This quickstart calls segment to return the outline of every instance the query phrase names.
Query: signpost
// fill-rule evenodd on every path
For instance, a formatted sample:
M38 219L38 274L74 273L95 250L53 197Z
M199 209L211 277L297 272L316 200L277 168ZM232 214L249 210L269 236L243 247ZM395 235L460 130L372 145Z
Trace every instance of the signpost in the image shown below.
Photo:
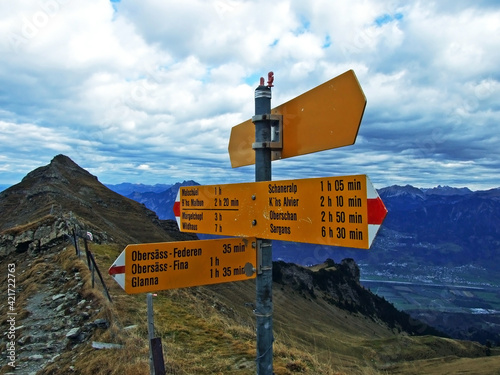
M109 273L128 294L144 293L185 287L206 285L251 279L256 277L255 272L257 260L255 238L227 238L227 239L137 244L127 246L109 269Z
M256 336L257 340L256 355L257 375L273 374L273 324L272 315L273 311L272 288L272 240L259 238L256 243L259 255L258 274L256 278L256 307L254 311L256 318ZM272 139L272 123L268 117L271 110L271 89L274 78L273 73L269 72L268 86L264 86L264 79L260 79L260 84L255 91L255 115L252 119L255 126L255 142L252 146L255 152L255 181L270 181L272 177L271 169L272 151L270 147Z
M387 211L381 199L366 175L347 176L278 181L184 187L179 188L176 214L180 231L235 236L252 236L268 239L368 249L373 241Z
M349 145L355 142L366 104L366 98L353 71L349 70L327 82L271 110L271 89L274 78L271 72L266 87L263 78L255 91L255 117L232 128L228 149L232 167L255 164L255 182L249 183L180 187L174 207L174 211L181 231L187 232L246 237L215 240L128 245L108 271L127 293L140 293L184 287L204 285L256 278L257 375L272 374L273 331L272 316L272 239L279 240L369 249L388 211L366 175L272 181L271 161Z
M283 104L272 109L270 115L282 115L282 149L272 153L272 160L282 159L354 144L363 115L366 104L366 98L363 92L354 72L350 70ZM255 139L255 130L251 119L232 127L228 149L232 168L255 164L255 153L251 146Z

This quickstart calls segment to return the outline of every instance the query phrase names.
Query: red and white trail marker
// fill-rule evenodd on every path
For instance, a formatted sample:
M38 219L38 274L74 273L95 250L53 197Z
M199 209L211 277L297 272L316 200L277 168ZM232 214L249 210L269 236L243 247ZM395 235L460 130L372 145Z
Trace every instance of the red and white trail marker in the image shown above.
M180 197L180 189L177 193L176 199L174 203L173 209L176 220L179 228L181 228L180 217L181 206Z
M382 200L373 186L370 180L367 177L367 182L366 186L367 190L367 214L369 245L370 246L375 238L378 231L380 227L388 212Z
M112 276L122 289L125 289L125 249L118 257L109 269L108 273Z

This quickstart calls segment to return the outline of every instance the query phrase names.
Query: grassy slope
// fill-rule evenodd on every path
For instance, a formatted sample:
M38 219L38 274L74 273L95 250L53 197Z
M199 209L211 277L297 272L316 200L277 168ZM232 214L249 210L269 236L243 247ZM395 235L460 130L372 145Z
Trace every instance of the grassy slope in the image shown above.
M274 370L276 374L288 374L296 372L315 374L357 374L366 375L388 373L411 373L418 367L430 366L437 371L441 365L447 368L456 363L462 371L471 365L470 374L478 373L480 360L457 357L482 355L484 348L471 343L432 337L410 337L394 333L381 324L370 319L343 311L321 299L313 299L286 286L275 284L273 292L274 311L273 320L275 334L274 353ZM185 374L242 373L255 374L255 330L252 304L255 299L255 281L249 281L161 292L155 300L155 316L158 333L162 338L168 364L174 373ZM140 326L145 327L145 295L128 296L112 283L119 300L128 306L132 298L143 311L136 318L141 321ZM116 248L115 252L98 252L100 261L108 266L121 250ZM493 362L500 366L500 357L483 357L484 371L491 371Z
M319 299L312 299L286 286L274 285L274 370L276 374L356 374L365 375L388 374L499 374L500 357L460 358L479 355L485 348L471 343L432 337L411 337L393 333L379 323L341 310ZM167 372L173 374L255 374L255 327L251 304L255 298L255 283L250 281L160 292L154 300L156 331L162 340ZM90 287L89 274L83 258L77 259L71 246L57 256L51 267L62 267L70 274L79 271L86 281L81 293L84 298L94 300L102 305L99 315L114 322L109 330L97 330L91 340L125 344L125 350L93 350L89 341L63 353L58 361L44 370L41 375L70 373L70 366L75 367L72 373L85 375L89 374L149 374L145 295L127 295L108 275L104 276L115 303L108 303L98 289ZM91 244L91 248L104 275L122 249L118 247ZM36 291L37 277L43 277L31 271L30 278L18 277L24 298ZM122 329L131 325L138 325L133 329ZM1 281L6 276L2 268ZM19 307L24 302L20 298Z

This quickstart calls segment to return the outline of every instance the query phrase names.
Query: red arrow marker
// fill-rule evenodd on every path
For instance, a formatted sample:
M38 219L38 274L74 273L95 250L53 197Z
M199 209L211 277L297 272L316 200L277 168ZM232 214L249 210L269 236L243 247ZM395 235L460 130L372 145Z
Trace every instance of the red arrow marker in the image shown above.
M125 250L122 252L111 266L108 271L108 272L123 289L125 289Z
M125 272L125 265L121 266L111 266L109 270L108 271L109 275L113 276L119 274L124 274Z
M366 177L367 195L367 208L369 239L369 247L375 238L378 231L382 223L388 212L385 206L377 192L368 177Z
M368 224L372 224L381 225L388 211L387 210L380 197L373 199L367 199Z
M176 199L176 200L174 203L173 209L179 229L181 228L180 219L180 213L181 209L180 202L180 188L177 194Z
M181 202L178 201L174 202L173 210L174 212L175 217L180 217L180 203Z

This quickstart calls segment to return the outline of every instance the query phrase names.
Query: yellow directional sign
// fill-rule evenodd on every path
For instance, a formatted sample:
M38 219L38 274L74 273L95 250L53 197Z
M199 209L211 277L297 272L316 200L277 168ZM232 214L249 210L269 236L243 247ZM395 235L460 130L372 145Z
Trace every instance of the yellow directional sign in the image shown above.
M272 115L283 115L283 146L280 157L273 153L273 160L286 158L354 144L363 115L366 104L366 98L353 71L349 70L327 82L271 110ZM255 139L255 127L250 119L232 128L228 149L232 167L255 164L255 153L251 146Z
M318 178L295 180L181 187L178 194L178 201L174 207L181 231L189 232L236 236L250 236L260 238L360 248L369 248L387 212L380 198L366 175Z
M151 292L171 289L229 282L251 279L256 277L257 255L255 247L256 238L224 238L226 239L138 244L128 245L110 268L109 273L127 293L131 294Z

